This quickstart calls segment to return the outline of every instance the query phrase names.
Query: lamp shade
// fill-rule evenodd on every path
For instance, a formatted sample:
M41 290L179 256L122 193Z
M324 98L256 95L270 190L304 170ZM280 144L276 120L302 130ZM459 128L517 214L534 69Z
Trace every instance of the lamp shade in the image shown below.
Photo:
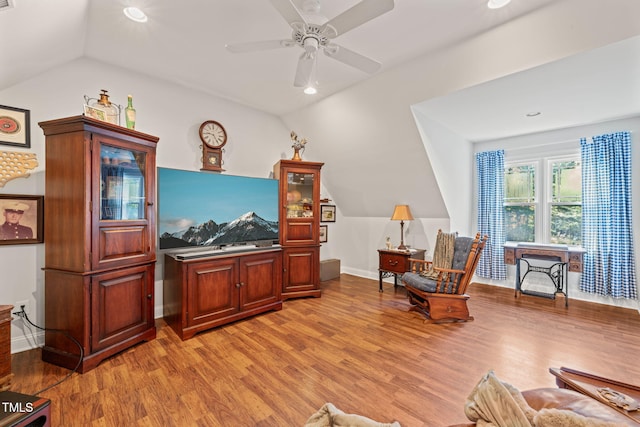
M396 205L393 214L391 218L391 220L398 220L402 221L407 220L414 220L414 218L412 214L408 205Z

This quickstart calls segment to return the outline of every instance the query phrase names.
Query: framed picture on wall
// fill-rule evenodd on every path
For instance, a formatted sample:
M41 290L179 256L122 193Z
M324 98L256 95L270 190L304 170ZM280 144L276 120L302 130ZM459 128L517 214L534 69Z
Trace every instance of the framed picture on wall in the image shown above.
M333 205L324 204L320 206L320 215L321 213L320 221L323 222L335 222L336 211L336 207L337 206Z
M18 108L0 105L0 144L4 145L15 146L26 148L30 148L30 111Z
M42 243L44 239L43 232L43 210L44 196L18 195L0 195L0 212L2 216L0 228L0 245L27 244Z
M328 236L328 226L326 225L320 225L320 229L319 238L320 243L323 243L327 242Z

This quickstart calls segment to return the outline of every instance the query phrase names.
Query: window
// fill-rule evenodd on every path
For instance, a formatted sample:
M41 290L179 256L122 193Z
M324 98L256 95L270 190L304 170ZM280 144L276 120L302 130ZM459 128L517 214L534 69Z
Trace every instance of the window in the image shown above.
M506 240L515 241L531 242L535 241L536 207L536 169L537 163L529 163L527 164L521 164L505 165L505 193L504 214L506 230Z
M504 206L506 239L512 241L552 243L578 245L581 241L581 218L582 214L581 199L581 164L578 155L565 157L509 163L505 164L505 195Z
M578 245L581 241L581 222L582 215L581 196L582 192L581 183L581 164L579 160L561 160L557 161L550 161L551 181L551 187L549 205L550 243L560 243Z

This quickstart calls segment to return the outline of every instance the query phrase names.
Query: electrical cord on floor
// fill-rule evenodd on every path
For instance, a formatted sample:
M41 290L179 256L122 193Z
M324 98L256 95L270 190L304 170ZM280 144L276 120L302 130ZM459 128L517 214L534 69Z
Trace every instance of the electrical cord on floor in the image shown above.
M84 352L81 343L67 332L68 331L58 329L44 328L35 324L29 319L27 314L24 310L24 306L21 306L20 311L14 312L13 314L24 319L28 324L34 327L43 331L61 333L77 345L80 353L78 362L72 371L67 374L66 376L54 383L40 390L34 394L36 396L58 385L73 375L79 368L84 356Z

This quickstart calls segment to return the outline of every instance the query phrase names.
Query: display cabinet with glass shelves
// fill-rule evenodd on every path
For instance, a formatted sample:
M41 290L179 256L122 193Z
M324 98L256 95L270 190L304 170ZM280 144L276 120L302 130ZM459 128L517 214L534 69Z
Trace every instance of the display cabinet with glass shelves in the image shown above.
M279 219L280 243L283 248L283 286L282 295L283 299L307 296L319 297L321 293L319 287L319 209L320 187L320 171L324 163L288 160L280 160L274 167L274 177L279 180L280 209Z

